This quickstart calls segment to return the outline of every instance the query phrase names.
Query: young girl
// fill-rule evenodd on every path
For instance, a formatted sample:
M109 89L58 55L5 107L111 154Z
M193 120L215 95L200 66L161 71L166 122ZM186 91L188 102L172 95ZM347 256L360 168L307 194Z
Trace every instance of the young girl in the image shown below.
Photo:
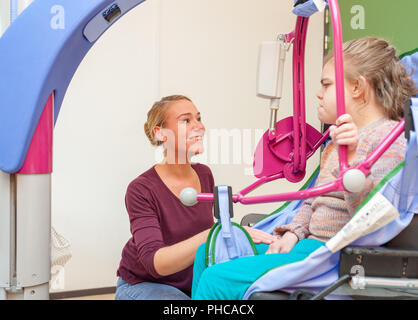
M190 99L181 95L166 97L155 103L148 113L148 119L144 126L144 131L153 146L164 145L164 160L143 173L129 184L126 194L125 200L130 222L132 237L124 247L120 264L117 274L119 278L117 284L116 299L131 300L185 300L190 299L193 263L196 250L205 240L213 223L212 207L211 203L198 203L190 207L183 206L179 198L180 191L187 187L192 187L203 193L213 192L214 180L210 169L206 165L191 162L192 157L203 152L203 139L205 132L200 113ZM273 236L260 230L249 230L255 242L273 243Z
M418 92L416 86L399 61L394 48L386 40L375 38L362 38L345 43L343 49L345 76L345 91L346 113L337 119L335 71L333 55L329 55L325 60L321 82L321 88L317 94L319 100L318 117L323 123L332 124L330 131L332 140L324 150L321 159L321 166L316 185L321 186L334 180L339 176L338 145L348 145L348 160L350 167L355 166L364 160L379 145L382 140L397 124L403 116L404 101ZM289 225L276 226L273 233L277 238L270 246L257 244L258 256L244 257L205 268L204 257L204 246L199 247L196 253L192 295L193 299L241 299L249 286L266 271L277 266L302 260L329 240L350 220L359 205L367 195L404 157L406 146L406 140L401 135L373 166L363 191L356 193L337 191L305 200L300 210Z

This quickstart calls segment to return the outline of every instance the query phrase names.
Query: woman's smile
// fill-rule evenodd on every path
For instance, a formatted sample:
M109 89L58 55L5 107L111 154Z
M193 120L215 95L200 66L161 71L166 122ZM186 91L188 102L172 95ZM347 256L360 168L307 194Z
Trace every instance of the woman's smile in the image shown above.
M192 141L201 141L202 140L202 136L197 136L195 137L191 137L187 140Z

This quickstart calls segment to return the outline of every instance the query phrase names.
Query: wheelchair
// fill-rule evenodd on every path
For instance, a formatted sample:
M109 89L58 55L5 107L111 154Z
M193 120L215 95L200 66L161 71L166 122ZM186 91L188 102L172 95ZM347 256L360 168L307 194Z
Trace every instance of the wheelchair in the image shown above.
M295 290L292 294L283 291L267 292L255 292L250 296L249 300L318 300L323 299L329 294L337 290L355 300L382 300L387 299L418 300L418 215L415 215L409 225L397 236L387 243L380 247L365 247L349 246L340 251L339 279L318 293L306 290ZM252 213L242 218L240 225L251 227L267 215ZM365 271L359 277L359 270ZM359 279L356 284L355 279Z

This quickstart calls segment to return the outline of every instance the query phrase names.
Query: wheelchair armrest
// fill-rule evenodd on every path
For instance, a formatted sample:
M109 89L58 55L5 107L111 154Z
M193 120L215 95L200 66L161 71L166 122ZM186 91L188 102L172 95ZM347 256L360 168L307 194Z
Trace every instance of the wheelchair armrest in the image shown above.
M351 274L360 267L364 270L364 276L375 277L398 278L396 277L418 278L418 250L408 249L396 249L381 247L345 247L340 254L340 265L339 272L340 276L347 274Z
M378 256L401 257L418 257L418 250L408 249L394 249L382 247L356 247L347 247L342 250L345 254L354 255L361 255Z
M254 292L254 293L250 295L249 300L289 300L290 296L290 294L285 292L277 291L273 292Z
M246 226L251 227L263 218L267 216L264 214L251 213L243 217L240 223L241 226Z

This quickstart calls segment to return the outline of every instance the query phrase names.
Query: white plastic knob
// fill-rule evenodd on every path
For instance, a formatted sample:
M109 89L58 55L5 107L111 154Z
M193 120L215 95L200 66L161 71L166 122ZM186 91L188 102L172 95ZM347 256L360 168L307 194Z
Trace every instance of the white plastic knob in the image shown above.
M182 203L186 206L192 206L196 204L197 202L197 191L193 188L189 187L182 190L180 194L180 199Z
M357 169L351 169L346 172L343 177L343 184L346 189L347 190L351 192L356 193L361 191L365 188L366 177L363 172Z

